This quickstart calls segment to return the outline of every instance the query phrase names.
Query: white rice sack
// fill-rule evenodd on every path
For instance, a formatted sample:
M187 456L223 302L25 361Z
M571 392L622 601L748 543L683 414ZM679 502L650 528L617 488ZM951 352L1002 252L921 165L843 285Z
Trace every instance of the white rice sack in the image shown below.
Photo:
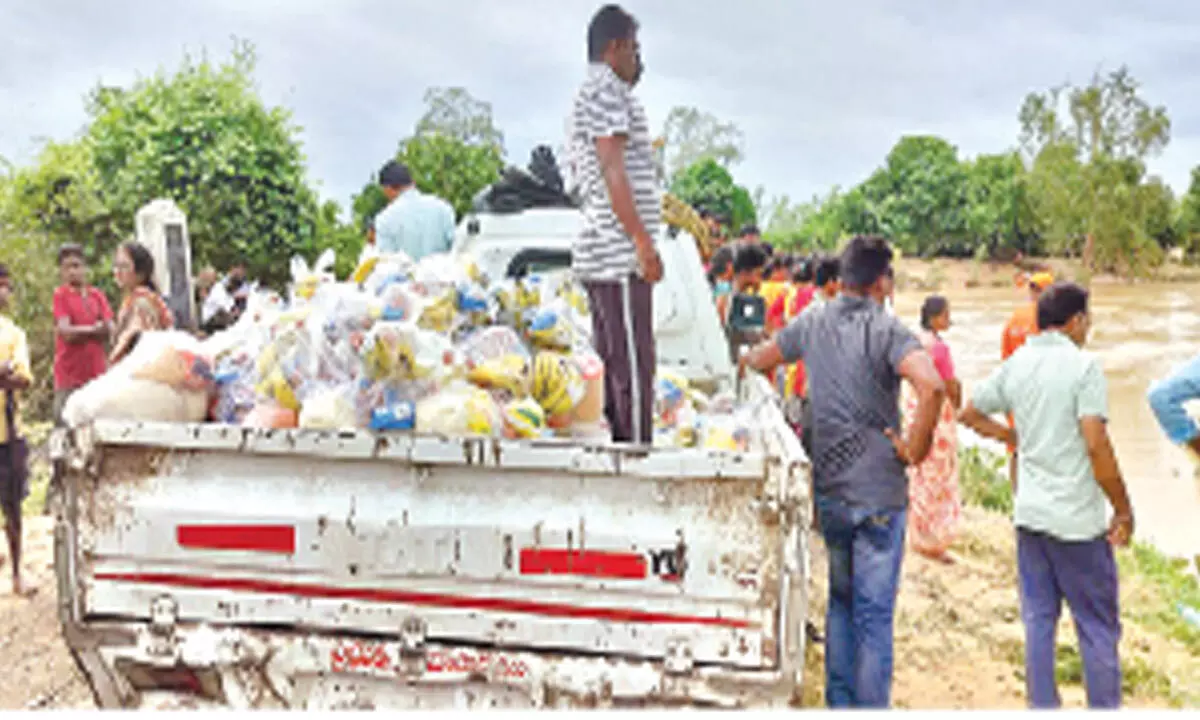
M72 395L63 410L63 420L72 428L102 419L173 422L200 422L206 418L209 396L208 390L179 389L155 380L134 376L160 362L166 352L173 350L200 355L204 354L201 343L191 335L178 331L144 332L132 352L103 375L89 383Z
M207 415L209 400L207 392L176 390L165 384L149 380L136 379L124 374L106 374L90 383L73 394L63 410L63 420L72 428L98 420L116 420L189 423L204 421Z

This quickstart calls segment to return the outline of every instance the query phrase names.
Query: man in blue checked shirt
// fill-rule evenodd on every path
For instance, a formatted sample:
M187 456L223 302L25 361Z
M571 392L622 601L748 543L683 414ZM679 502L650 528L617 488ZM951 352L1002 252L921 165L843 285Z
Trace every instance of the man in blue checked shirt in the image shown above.
M455 225L455 215L452 207L439 197L421 192L415 186L409 169L401 163L391 160L380 171L380 184L389 201L388 206L375 217L374 233L377 249L383 253L403 252L416 262L429 255L449 252L453 241Z
M1150 406L1164 432L1173 443L1181 445L1186 444L1200 457L1200 426L1189 416L1184 408L1184 404L1191 400L1200 399L1200 354L1166 378L1155 383L1150 388L1147 395Z

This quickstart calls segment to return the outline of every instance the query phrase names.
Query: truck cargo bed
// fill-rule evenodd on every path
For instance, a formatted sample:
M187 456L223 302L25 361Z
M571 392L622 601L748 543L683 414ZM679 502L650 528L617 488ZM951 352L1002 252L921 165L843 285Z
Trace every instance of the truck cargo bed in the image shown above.
M429 647L463 647L547 657L591 658L675 668L685 677L704 672L797 673L805 607L803 549L808 465L774 403L760 402L754 452L738 453L471 439L345 432L252 430L218 425L102 423L76 431L59 559L65 622L80 631L92 624L133 627L138 638L156 631L174 643L126 642L104 652L137 665L153 664L155 646L176 662L198 628L244 631L277 654L301 641L325 648L311 672L361 675L399 668L404 647L424 658L420 673L430 672ZM541 679L508 677L540 688L558 662L524 663L541 668ZM375 642L369 652L344 643ZM311 706L314 695L287 704Z

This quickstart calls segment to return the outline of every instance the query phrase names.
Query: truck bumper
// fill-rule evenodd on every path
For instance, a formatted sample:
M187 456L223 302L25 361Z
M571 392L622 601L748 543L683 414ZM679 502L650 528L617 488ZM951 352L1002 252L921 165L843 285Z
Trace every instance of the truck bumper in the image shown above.
M405 648L403 641L352 639L279 631L177 626L166 635L147 624L106 628L106 635L137 639L128 644L92 646L98 663L82 664L88 673L103 672L105 683L117 690L100 704L149 709L202 708L328 710L351 709L539 709L702 706L728 708L784 707L798 694L798 679L781 672L736 670L717 667L690 667L675 661L653 662L607 657L586 657L444 645Z

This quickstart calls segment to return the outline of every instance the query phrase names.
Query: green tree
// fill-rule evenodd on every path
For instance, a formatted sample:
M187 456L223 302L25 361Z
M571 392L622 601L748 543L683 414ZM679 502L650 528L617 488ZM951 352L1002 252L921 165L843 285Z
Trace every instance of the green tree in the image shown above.
M1176 224L1177 232L1181 243L1192 252L1200 249L1200 164L1191 171L1190 181L1188 189L1178 204Z
M878 220L881 231L893 238L905 252L926 255L958 248L967 234L966 211L966 171L959 161L956 148L944 139L933 136L907 136L900 139L889 153L882 172L874 175L863 188L866 205L864 219L873 218Z
M675 106L669 113L664 125L663 136L665 140L665 169L668 178L674 179L676 175L706 159L711 159L726 170L743 159L744 135L734 123L723 122L713 115L693 107Z
M468 145L483 146L494 146L503 152L504 141L503 133L496 128L494 122L492 104L473 97L464 87L433 87L426 90L424 97L426 109L416 125L415 134L420 135L440 133L457 139Z
M334 271L338 279L347 277L353 272L366 241L365 231L357 227L352 223L346 223L341 220L341 208L336 201L327 200L321 204L318 212L316 234L318 246L322 248L333 248L336 258Z
M91 123L86 135L94 150L94 161L109 204L124 228L131 229L135 211L147 201L160 197L173 198L187 214L193 251L198 262L226 267L235 261L245 262L251 274L271 283L285 280L288 264L284 259L298 253L311 260L317 249L315 238L316 195L306 184L304 158L289 111L264 105L254 85L255 53L250 43L237 42L229 61L219 65L187 58L172 75L161 72L122 90L98 88L88 104Z
M714 158L709 157L692 164L676 175L671 187L671 192L685 202L697 208L705 208L714 212L728 215L735 230L742 225L755 222L757 213L749 191L744 187L735 183L729 171Z
M463 88L433 88L426 92L427 108L412 135L401 141L395 158L409 168L416 186L424 192L433 194L451 203L459 219L471 209L474 197L482 190L499 180L504 164L500 132L493 127L490 104L475 99ZM360 231L388 204L376 178L372 178L353 199L351 212Z
M27 332L33 364L34 386L26 396L25 410L38 417L49 416L53 390L52 364L54 335L51 308L53 292L59 281L56 260L57 248L65 242L79 242L93 261L93 283L111 289L108 254L116 240L110 215L98 189L89 146L81 141L70 143L47 143L31 166L18 169L8 165L0 175L0 260L12 271L15 290L14 320Z
M1028 95L1019 111L1021 147L1032 162L1029 187L1038 225L1052 251L1083 253L1092 270L1115 270L1136 275L1161 258L1161 248L1147 230L1154 207L1140 187L1145 177L1145 161L1162 151L1170 141L1170 121L1164 106L1151 106L1140 94L1140 85L1123 66L1107 75L1096 74L1087 86L1075 87L1067 85Z
M991 252L1000 247L1018 248L1025 252L1034 251L1027 241L1034 222L1029 202L1025 167L1018 152L1005 153L980 155L966 164L966 228L977 252L981 245Z
M1146 234L1163 248L1171 248L1179 243L1178 227L1176 223L1176 201L1173 191L1158 177L1152 177L1137 188L1139 193L1138 201L1144 213Z

